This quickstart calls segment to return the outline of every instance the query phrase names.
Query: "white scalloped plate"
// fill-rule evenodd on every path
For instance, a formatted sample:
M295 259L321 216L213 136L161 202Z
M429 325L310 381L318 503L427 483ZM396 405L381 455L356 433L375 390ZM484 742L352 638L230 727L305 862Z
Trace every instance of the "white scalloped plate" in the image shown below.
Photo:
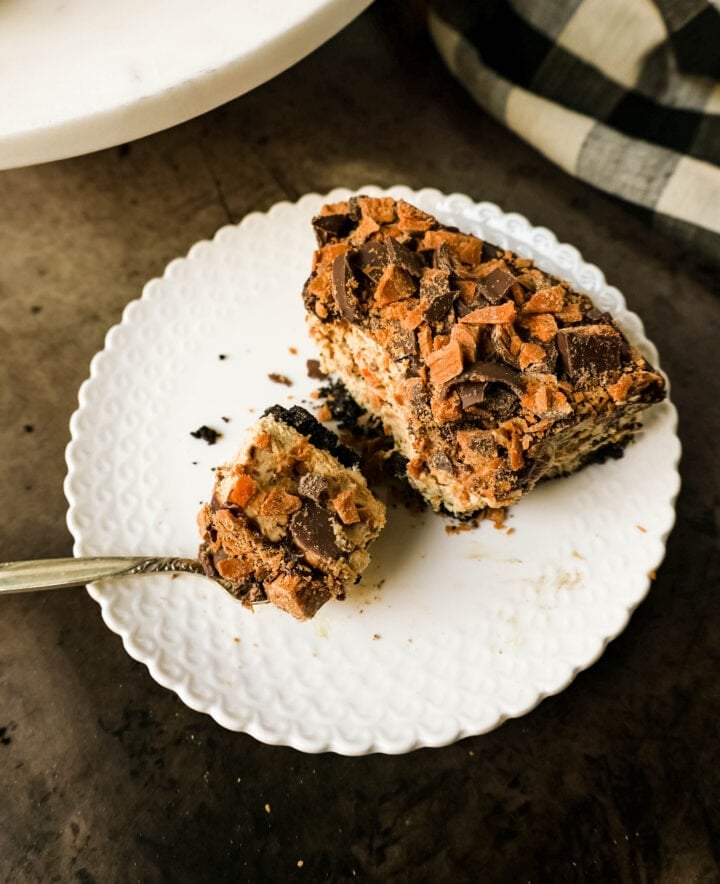
M486 523L476 530L448 536L444 518L390 509L388 527L375 546L371 568L346 601L327 604L312 622L300 623L268 605L250 613L204 577L162 575L100 583L88 587L110 629L121 635L128 653L193 708L208 713L223 726L306 751L398 753L488 731L509 717L525 714L545 696L560 691L597 658L647 592L673 522L680 452L674 407L668 402L651 409L642 432L623 458L541 486L513 509L505 531ZM306 337L300 293L314 245L309 220L323 202L349 196L345 189L274 206L267 214L253 214L171 263L163 278L151 281L108 335L105 349L94 358L72 419L65 488L75 555L134 554L194 555L197 547L195 513L212 488L211 467L232 456L244 426L271 403L301 402L316 385L306 377L305 360L315 355ZM601 272L544 228L532 228L524 218L463 196L395 187L383 192L408 199L446 222L537 259L539 265L568 279L616 316L630 337L656 365L658 355L618 290L607 285ZM202 423L221 429L225 435L213 448L189 436ZM270 371L289 375L294 387L278 386L267 379Z

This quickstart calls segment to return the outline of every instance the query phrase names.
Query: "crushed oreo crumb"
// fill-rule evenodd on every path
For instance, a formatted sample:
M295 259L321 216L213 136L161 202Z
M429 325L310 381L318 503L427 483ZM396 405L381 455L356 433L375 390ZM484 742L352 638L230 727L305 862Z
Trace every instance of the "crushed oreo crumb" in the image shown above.
M222 415L221 420L225 423L229 423L231 419L229 417L223 416Z
M214 445L218 439L223 435L214 429L205 425L203 425L195 431L191 431L190 435L195 438L206 441L208 445Z
M34 430L34 426L31 424L26 424L23 426L23 430L27 433L32 433Z
M381 421L357 404L341 381L333 381L319 390L319 396L324 399L326 405L341 431L341 440L359 453L361 471L370 485L385 488L392 506L401 505L412 513L424 512L427 508L427 503L416 489L409 484L406 473L407 459L394 449L394 440L384 432Z
M363 436L366 431L358 426L359 419L365 414L365 410L354 400L341 381L335 380L320 388L319 393L320 397L324 399L333 417L338 422L338 427Z
M271 416L275 419L292 427L302 434L309 437L311 443L317 447L327 451L338 459L345 466L350 468L355 467L359 464L360 458L358 454L340 443L336 435L325 427L308 411L300 406L295 405L288 409L278 405L268 408L262 416Z
M227 359L227 355L225 354L219 354L218 357L220 361Z

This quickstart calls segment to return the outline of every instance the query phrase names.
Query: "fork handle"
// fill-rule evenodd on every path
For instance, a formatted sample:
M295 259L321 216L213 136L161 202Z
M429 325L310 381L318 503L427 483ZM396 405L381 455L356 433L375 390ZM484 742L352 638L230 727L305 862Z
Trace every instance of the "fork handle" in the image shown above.
M13 562L0 564L0 593L14 593L46 589L60 588L81 585L108 577L116 577L147 573L180 571L203 574L202 566L197 560L168 557L137 557L101 557L67 558Z

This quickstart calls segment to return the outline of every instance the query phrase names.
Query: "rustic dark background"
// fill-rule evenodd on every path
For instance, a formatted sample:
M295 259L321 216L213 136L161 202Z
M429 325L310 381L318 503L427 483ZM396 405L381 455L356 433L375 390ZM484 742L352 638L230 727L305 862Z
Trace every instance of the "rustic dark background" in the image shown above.
M103 624L97 606L80 589L0 599L0 881L30 881L365 881L700 882L720 880L720 607L718 553L718 487L720 295L717 272L653 231L623 207L559 171L479 111L447 74L419 24L418 5L379 2L327 45L275 80L206 116L141 141L88 156L0 175L0 560L69 555L62 485L69 419L91 358L128 301L172 259L225 223L304 193L373 182L462 191L526 215L572 242L618 286L643 318L671 378L684 450L678 520L652 592L602 659L565 692L489 735L399 757L308 756L225 731L157 685Z

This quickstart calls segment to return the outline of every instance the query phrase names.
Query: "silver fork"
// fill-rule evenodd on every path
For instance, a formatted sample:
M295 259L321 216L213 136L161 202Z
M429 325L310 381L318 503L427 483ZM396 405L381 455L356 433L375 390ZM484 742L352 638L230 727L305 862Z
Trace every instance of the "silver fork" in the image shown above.
M171 557L99 557L69 558L23 561L0 564L0 593L15 593L82 585L106 578L168 572L194 573L206 576L201 563L195 559ZM234 597L238 596L237 588L233 589L231 582L218 576L211 578Z

